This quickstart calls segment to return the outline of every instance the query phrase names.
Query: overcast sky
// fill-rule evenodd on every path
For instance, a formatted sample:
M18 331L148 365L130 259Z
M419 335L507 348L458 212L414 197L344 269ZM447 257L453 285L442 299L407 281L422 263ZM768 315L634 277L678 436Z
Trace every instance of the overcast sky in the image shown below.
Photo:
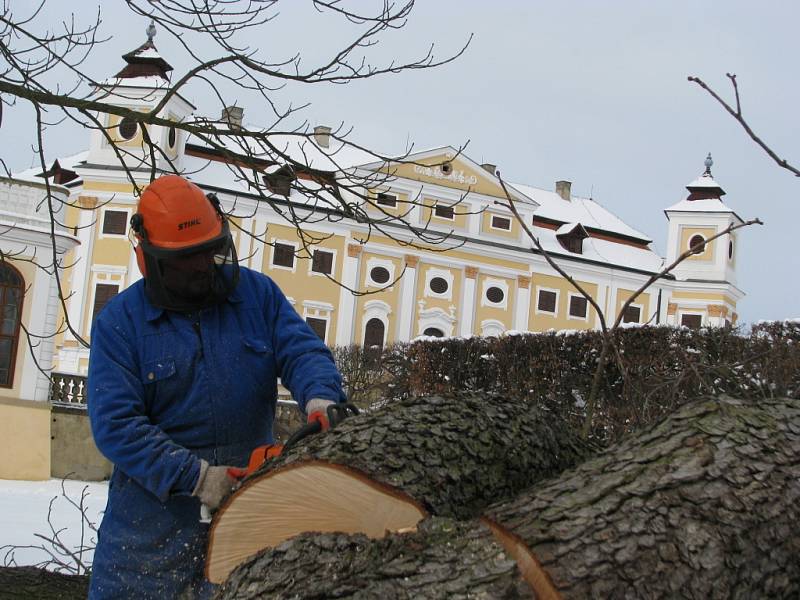
M507 180L553 189L556 179L571 180L574 194L593 197L635 228L651 236L657 251L664 255L667 224L663 209L687 196L684 186L703 171L703 159L712 152L714 177L727 193L723 200L743 218L759 217L766 223L740 232L738 251L738 283L747 295L738 307L742 321L799 317L800 275L796 230L800 215L800 179L777 167L708 95L685 78L697 74L729 98L733 97L724 73L737 73L746 118L766 142L796 166L800 163L798 112L800 85L797 78L799 3L790 1L581 1L419 0L406 26L375 49L375 56L409 58L422 54L433 41L440 56L455 50L474 32L474 39L463 57L437 70L408 72L345 86L300 86L275 93L278 101L312 102L304 115L313 124L354 126L353 140L383 152L401 151L409 139L418 149L468 143L466 154L479 162L495 162ZM286 58L300 51L308 61L325 56L353 31L352 27L308 10L308 2L294 0L252 41L271 57ZM113 75L123 65L120 55L144 42L147 20L131 17L119 2L102 0L103 32L112 37L85 65L97 79ZM30 166L33 129L22 112L8 113L0 130L3 157L13 169ZM75 152L87 147L80 133L65 126L47 132L50 156ZM162 33L155 43L179 76L185 61L176 45ZM242 97L246 123L265 124L270 118L263 105ZM204 98L190 97L203 111Z

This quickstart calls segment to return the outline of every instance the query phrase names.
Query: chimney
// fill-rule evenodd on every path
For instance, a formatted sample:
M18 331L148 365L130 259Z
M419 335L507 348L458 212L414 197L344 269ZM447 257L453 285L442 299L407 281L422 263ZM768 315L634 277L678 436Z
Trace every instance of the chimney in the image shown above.
M238 129L242 127L243 112L243 108L235 106L230 106L223 109L221 117L221 121L229 124L233 128Z
M497 167L495 164L489 163L482 163L481 167L492 175L494 176L496 175Z
M328 148L330 145L330 141L331 127L320 125L314 127L314 138L317 145L323 148Z
M556 181L556 193L563 199L570 202L571 196L571 182L569 181L559 180L561 181Z

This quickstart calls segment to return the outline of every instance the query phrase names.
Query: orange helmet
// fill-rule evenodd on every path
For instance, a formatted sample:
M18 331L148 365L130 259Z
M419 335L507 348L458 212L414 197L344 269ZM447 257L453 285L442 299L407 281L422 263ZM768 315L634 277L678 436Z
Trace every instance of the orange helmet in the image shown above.
M131 224L137 243L135 248L138 267L145 279L149 297L156 305L175 310L186 310L206 307L218 302L229 294L238 281L238 265L227 219L215 195L206 195L197 185L177 175L164 175L152 182L142 193L137 206L137 213L132 216ZM164 277L165 267L193 256L209 256L204 268L208 271L210 286L208 293L187 303L184 299L179 298L181 290L171 289ZM232 271L226 278L220 270L227 265Z

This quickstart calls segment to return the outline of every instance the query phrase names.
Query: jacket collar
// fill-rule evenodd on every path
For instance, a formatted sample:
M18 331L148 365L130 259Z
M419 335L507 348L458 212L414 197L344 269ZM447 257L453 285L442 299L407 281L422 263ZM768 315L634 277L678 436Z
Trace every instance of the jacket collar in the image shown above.
M165 309L155 306L148 300L144 290L144 286L142 286L142 293L144 297L145 316L146 322L153 322L162 316L166 312ZM233 304L240 304L243 300L239 292L239 286L237 286L224 301Z

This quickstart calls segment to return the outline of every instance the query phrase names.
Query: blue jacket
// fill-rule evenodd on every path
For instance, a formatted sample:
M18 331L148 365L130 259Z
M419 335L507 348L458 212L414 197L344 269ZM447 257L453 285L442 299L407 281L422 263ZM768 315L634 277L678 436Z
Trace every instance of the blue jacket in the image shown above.
M213 465L245 466L253 447L273 442L272 425L275 414L278 376L303 410L308 399L315 398L344 401L341 379L329 350L292 307L271 278L242 267L238 286L225 302L192 316L156 308L146 299L143 279L115 297L99 314L92 328L88 386L88 409L95 442L103 454L114 463L106 511L100 529L94 558L90 598L173 598L188 586L209 592L208 583L202 583L207 527L199 523L200 502L190 495L198 479L201 457Z

